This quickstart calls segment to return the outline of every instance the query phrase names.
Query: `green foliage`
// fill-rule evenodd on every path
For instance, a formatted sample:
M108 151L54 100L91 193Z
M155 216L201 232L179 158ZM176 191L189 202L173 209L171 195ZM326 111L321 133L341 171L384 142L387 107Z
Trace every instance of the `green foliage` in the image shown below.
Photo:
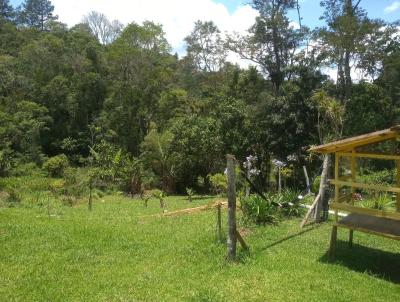
M302 200L298 198L300 194L300 193L294 190L292 190L286 189L282 191L281 196L281 200L280 202L282 206L282 212L283 216L287 218L296 217L300 217L304 215L305 210L302 206L303 202Z
M376 184L389 186L393 184L396 180L396 169L384 169L380 171L371 171L358 176L357 180L360 182L370 184Z
M194 191L194 190L190 188L186 188L186 194L187 192L189 202L192 202L193 201Z
M247 221L259 224L276 223L283 218L301 217L304 213L304 209L302 206L302 200L298 200L299 193L292 190L283 190L283 193L271 193L265 195L266 199L265 199L258 195L253 194L248 197L243 197L240 199L244 217Z
M371 197L361 202L361 206L378 210L386 211L391 209L394 210L395 206L395 202L389 194L380 194L380 195L373 197Z
M50 0L25 0L22 4L22 9L19 15L19 23L24 25L30 27L43 31L48 28L50 22L57 20L59 18L53 14L54 8Z
M214 193L219 195L224 194L227 190L227 176L221 173L218 173L213 175L208 175L208 178L210 182Z
M45 163L44 161L43 168L46 172L47 171L48 175L52 177L61 177L63 176L65 171L69 166L69 161L66 155L62 154L49 158Z
M263 198L258 195L251 195L246 198L242 198L241 202L241 206L243 213L245 219L251 222L258 224L277 223L280 217L279 210L276 206L272 201L277 201L276 197L272 195L268 197L268 200L264 200Z
M163 191L156 189L152 191L152 196L157 199L159 200L160 206L162 208L164 208L166 206L165 201L166 194Z

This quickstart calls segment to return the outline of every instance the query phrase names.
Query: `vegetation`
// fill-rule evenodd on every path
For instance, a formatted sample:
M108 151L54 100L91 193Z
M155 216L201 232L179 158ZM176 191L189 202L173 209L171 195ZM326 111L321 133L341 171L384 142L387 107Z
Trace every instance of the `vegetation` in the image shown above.
M19 8L12 7L9 0L0 0L0 246L0 300L58 301L71 300L100 301L228 301L334 301L338 299L357 301L395 301L399 295L398 289L400 265L396 256L400 251L395 243L356 234L364 247L356 245L352 253L344 246L338 249L342 261L327 265L326 245L328 225L297 231L304 209L299 194L306 187L302 166L308 166L314 194L319 192L325 205L329 195L322 182L328 177L329 157L310 156L307 151L310 146L349 136L386 128L400 123L400 33L398 24L370 18L362 7L363 1L341 0L322 0L322 27L308 29L302 22L300 0L254 0L250 3L259 13L250 29L244 34L223 34L213 22L197 21L186 39L186 56L174 55L161 25L148 21L124 25L92 10L79 24L70 27L58 21L50 0L24 0ZM224 195L228 187L225 171L227 153L237 158L236 187L240 202L239 229L251 249L240 254L238 263L230 264L223 258L225 247L214 243L215 212L207 211L186 216L162 217L158 214L184 209L213 202L206 194ZM359 182L389 184L397 180L394 167L380 161L372 163L362 159L359 163ZM391 195L373 196L367 189L359 192L363 207L392 211L394 203ZM255 64L245 68L227 61L232 52ZM399 151L399 142L378 146L374 152ZM297 12L299 28L292 26L289 16ZM315 177L323 160L323 178ZM330 79L326 70L337 72L337 79ZM378 253L368 245L378 245L384 252ZM361 79L352 78L355 70L362 74Z
M0 268L0 297L4 300L42 300L63 301L67 300L104 301L136 300L141 301L266 301L322 301L336 301L339 294L342 300L361 301L396 301L399 293L399 247L397 242L379 237L372 237L362 233L356 233L354 247L350 250L346 244L348 232L339 232L339 243L337 253L340 262L328 263L327 256L329 224L299 232L299 219L282 221L279 226L255 227L247 229L245 239L251 248L250 255L243 253L239 254L241 262L235 265L229 264L224 260L226 245L215 243L215 212L210 211L189 215L159 218L148 216L160 212L158 200L150 200L147 209L140 201L114 195L96 199L92 212L88 212L85 203L75 207L57 206L50 203L50 218L47 212L47 205L0 209ZM186 197L167 197L168 210L180 209L188 206ZM210 200L193 200L193 206L204 204ZM227 214L223 211L223 231L226 232L225 223ZM36 199L35 195L27 195L27 200Z
M8 0L2 0L0 16L0 176L9 176L21 165L32 163L47 170L54 157L65 154L71 166L97 168L92 184L101 187L113 185L133 195L155 187L169 193L185 193L186 187L205 193L212 191L220 193L223 188L222 174L226 154L233 154L242 162L251 154L256 155L257 181L262 188L275 189L276 182L271 158L287 164L282 174L285 187L305 188L301 168L305 163L313 169L320 165L320 159L309 160L306 153L307 147L342 135L352 135L385 128L399 122L398 76L400 45L397 25L370 18L362 7L362 1L322 1L324 27L311 29L301 24L300 29L289 26L289 13L297 11L301 21L301 8L296 1L253 0L252 5L260 14L246 35L224 37L214 23L198 21L186 39L187 55L181 58L172 55L162 27L149 21L140 24L132 23L124 26L116 20L112 21L99 12L91 12L78 24L70 28L58 21L50 1L25 0L19 9L14 9ZM226 61L229 50L251 60L256 66L243 68ZM321 72L320 65L337 69L338 81L334 82ZM365 80L355 81L350 73L352 64L365 75ZM209 175L218 175L219 179L209 179ZM199 178L205 179L200 187Z

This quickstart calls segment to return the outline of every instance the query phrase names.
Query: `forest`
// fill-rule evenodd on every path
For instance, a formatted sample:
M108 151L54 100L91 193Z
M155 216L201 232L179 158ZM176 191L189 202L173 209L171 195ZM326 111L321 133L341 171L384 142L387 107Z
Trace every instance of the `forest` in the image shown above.
M173 53L161 25L148 21L123 25L118 20L110 21L103 13L93 11L82 18L82 23L70 27L58 21L50 1L26 0L20 7L11 7L9 0L0 0L0 176L16 175L47 167L50 174L58 174L65 167L83 168L95 185L103 186L110 182L133 195L147 188L158 188L168 193L184 193L187 187L204 194L212 190L210 177L224 171L226 154L234 154L241 162L250 155L256 156L260 174L257 180L263 188L276 189L276 175L272 162L277 160L285 165L282 171L285 186L303 189L304 183L301 167L306 164L315 174L322 160L307 153L309 147L335 139L383 129L400 123L400 45L399 24L370 18L362 6L362 1L342 0L322 0L324 27L308 28L302 24L301 10L298 1L277 1L255 0L250 4L260 13L246 35L222 33L212 21L197 21L186 39L186 55L180 57ZM246 69L226 60L229 53L234 53L252 63ZM288 11L298 10L299 26L291 26ZM327 76L333 71L337 78Z

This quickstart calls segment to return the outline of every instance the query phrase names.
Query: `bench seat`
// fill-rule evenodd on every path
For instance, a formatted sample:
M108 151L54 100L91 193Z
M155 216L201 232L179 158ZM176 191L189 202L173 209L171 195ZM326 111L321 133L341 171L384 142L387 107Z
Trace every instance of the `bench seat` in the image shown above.
M355 213L351 213L334 224L334 226L347 228L351 230L354 230L368 233L382 236L397 240L400 240L400 221L386 218L360 214Z

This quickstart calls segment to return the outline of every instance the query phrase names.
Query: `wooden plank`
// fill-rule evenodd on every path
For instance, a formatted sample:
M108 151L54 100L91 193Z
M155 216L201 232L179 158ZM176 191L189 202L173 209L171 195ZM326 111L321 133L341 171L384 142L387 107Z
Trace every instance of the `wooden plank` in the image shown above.
M243 249L247 250L250 248L247 245L239 232L239 231L236 230L236 234L237 238L241 245Z
M340 154L335 153L335 172L334 170L335 180L337 180L338 182L339 176L339 170ZM339 202L340 188L341 187L337 184L335 184L335 193L334 198L335 202ZM338 212L336 209L335 212L335 220L337 223L339 216L338 217Z
M356 153L344 152L337 152L343 157L351 157L353 156L359 158L371 158L376 159L395 160L400 160L400 155L383 154L375 153L360 153L354 152Z
M330 153L339 151L343 151L346 149L351 149L355 147L370 144L375 143L386 140L395 138L399 134L396 127L392 127L391 129L387 129L366 134L358 136L348 138L326 144L310 148L309 151L311 152Z
M354 182L350 182L337 180L330 180L331 184L342 186L346 186L350 187L368 189L386 192L400 193L400 187L394 187L384 186L372 184L367 184Z
M359 227L350 227L346 225L338 223L336 223L335 226L340 227L346 228L352 230L358 231L374 235L385 237L390 239L399 240L400 240L400 237L388 234L377 232L367 229Z
M400 160L398 160L397 163L397 184L400 188ZM398 212L400 212L400 193L398 192L397 191L396 198L396 207Z
M400 221L400 213L383 211L374 209L357 207L348 204L338 203L335 202L331 204L331 208L337 210L342 210L348 212L361 214L366 215L391 219Z

